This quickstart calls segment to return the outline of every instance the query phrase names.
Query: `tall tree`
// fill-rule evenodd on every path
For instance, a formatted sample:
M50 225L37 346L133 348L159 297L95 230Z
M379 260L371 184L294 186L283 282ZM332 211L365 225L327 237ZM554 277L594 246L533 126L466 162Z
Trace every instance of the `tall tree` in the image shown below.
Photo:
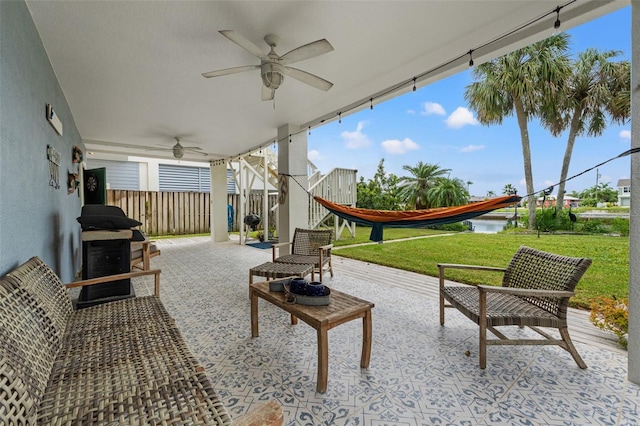
M445 207L462 205L468 203L469 195L465 187L465 183L459 178L439 178L434 186L427 190L427 195L432 207Z
M426 163L420 161L414 166L404 165L403 170L409 172L411 176L403 176L398 179L400 198L410 206L420 209L432 207L431 203L428 196L428 190L436 185L438 179L449 173L451 169L441 169L438 165Z
M562 208L565 194L565 185L576 137L586 135L590 137L601 136L607 126L607 115L611 122L623 123L630 117L630 65L628 61L612 62L611 59L619 56L622 52L611 50L605 51L589 48L578 55L571 68L571 73L564 82L563 89L555 99L549 99L542 116L542 124L557 136L568 127L569 131L558 186L557 205Z
M479 121L485 125L502 124L504 118L515 114L520 131L526 187L528 195L529 227L534 229L536 211L528 124L529 120L540 115L540 110L544 100L552 97L559 91L562 82L569 74L569 60L567 55L569 35L561 33L486 63L474 67L473 76L479 80L466 87L465 97L476 114Z
M364 177L361 176L357 186L357 207L381 210L399 210L400 208L398 197L398 191L397 186L398 178L393 174L386 174L384 167L384 157L378 164L377 170L372 179L365 182Z

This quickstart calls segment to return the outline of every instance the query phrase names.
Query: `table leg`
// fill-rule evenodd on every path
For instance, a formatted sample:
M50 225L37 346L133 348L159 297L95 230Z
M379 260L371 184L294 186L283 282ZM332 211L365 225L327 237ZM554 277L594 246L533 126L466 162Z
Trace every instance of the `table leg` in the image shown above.
M297 325L298 321L298 319L295 315L291 314L290 317L291 315L291 324L293 325Z
M259 337L258 322L258 295L254 291L251 286L249 290L250 291L251 305L251 329L252 337Z
M317 331L318 341L318 359L317 382L317 392L322 393L326 393L328 378L328 330L326 327L320 326Z
M363 340L362 345L361 364L360 364L362 368L368 368L370 362L372 342L372 315L370 309L365 312L365 316L363 318Z

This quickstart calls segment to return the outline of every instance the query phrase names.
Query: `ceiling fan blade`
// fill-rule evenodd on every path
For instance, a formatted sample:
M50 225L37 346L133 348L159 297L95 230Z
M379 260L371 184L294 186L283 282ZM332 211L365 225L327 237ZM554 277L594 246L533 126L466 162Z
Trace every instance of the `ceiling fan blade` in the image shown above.
M195 150L202 150L202 148L201 147L193 146L183 146L184 149Z
M203 156L207 156L208 154L204 152L201 151L201 148L194 148L184 147L184 151L188 151L191 153L198 154Z
M268 60L267 55L263 51L250 41L243 36L236 32L232 30L221 30L220 33L227 38L241 47L254 55L262 60Z
M316 88L324 91L328 91L334 84L313 74L294 68L289 67L285 67L286 73L293 78Z
M252 65L250 66L243 66L224 69L203 73L202 74L203 77L208 78L222 76L247 71L260 68L260 65Z
M326 39L322 39L299 47L292 50L280 57L280 63L285 65L301 61L315 57L334 50L331 44Z
M268 88L263 84L261 85L262 89L262 95L261 97L262 101L267 101L272 100L274 99L275 89Z

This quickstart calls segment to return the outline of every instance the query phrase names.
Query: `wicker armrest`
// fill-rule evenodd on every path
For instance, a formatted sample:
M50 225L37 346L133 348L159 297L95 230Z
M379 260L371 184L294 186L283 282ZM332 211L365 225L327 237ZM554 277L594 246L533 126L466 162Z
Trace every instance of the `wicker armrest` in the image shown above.
M283 423L283 414L281 406L275 399L246 414L232 421L232 426L281 426Z
M481 285L477 285L478 289L482 292L491 292L496 293L509 294L521 296L536 297L571 297L576 294L572 291L560 291L546 290L528 289L508 287L504 287Z
M326 251L331 250L333 248L333 244L329 244L325 245L318 247L319 250Z
M66 284L64 285L68 288L82 287L92 285L99 284L131 278L148 275L155 275L155 279L154 294L159 297L160 293L160 277L161 269L152 269L154 270L136 271L125 273L81 280Z
M292 246L293 244L293 242L281 242L283 243L278 243L272 244L272 259L274 262L277 256L276 253L276 250L282 247L288 246Z

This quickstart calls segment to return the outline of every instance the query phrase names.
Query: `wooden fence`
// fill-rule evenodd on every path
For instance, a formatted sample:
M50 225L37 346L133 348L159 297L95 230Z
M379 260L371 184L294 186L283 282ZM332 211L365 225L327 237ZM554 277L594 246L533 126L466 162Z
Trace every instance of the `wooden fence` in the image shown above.
M210 232L210 193L192 192L164 192L117 190L107 190L107 204L120 207L128 217L140 221L142 231L149 236L198 234ZM228 203L233 209L233 223L232 230L237 231L242 221L239 217L239 195L228 194ZM263 198L261 194L251 194L249 200L249 207L246 214L254 213L261 217L262 213ZM273 206L277 201L277 195L269 195L269 206ZM275 229L275 214L270 214L270 227Z

